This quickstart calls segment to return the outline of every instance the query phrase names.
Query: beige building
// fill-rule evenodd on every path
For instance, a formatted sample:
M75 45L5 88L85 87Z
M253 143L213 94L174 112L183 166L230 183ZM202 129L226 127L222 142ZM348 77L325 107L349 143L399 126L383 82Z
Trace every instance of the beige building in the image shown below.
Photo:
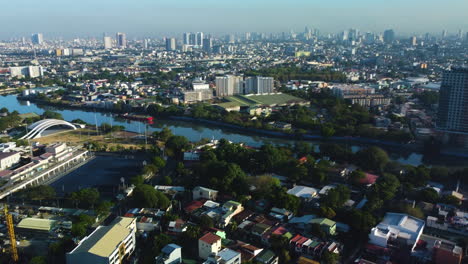
M20 161L20 153L18 152L4 152L0 153L0 170L4 170L9 168Z
M79 264L83 263L104 264L114 264L121 263L123 259L130 255L134 252L135 248L136 218L119 217L114 220L112 224L108 226L100 226L88 236L81 240L77 247L70 252L66 254L67 264Z
M206 260L212 254L218 254L218 253L221 249L221 237L212 233L206 233L205 235L198 240L199 257L202 259Z

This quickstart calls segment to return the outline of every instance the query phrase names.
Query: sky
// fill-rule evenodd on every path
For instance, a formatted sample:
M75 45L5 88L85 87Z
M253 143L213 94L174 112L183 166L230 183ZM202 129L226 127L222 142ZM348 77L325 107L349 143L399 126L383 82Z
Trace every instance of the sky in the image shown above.
M316 28L325 33L334 33L351 28L356 28L362 31L380 32L390 28L403 35L421 34L428 32L440 34L445 28L449 33L456 33L459 29L468 32L468 0L22 0L14 1L0 0L0 38L5 39L30 35L35 32L43 32L45 37L80 37L101 36L104 31L112 35L116 32L126 32L129 37L152 36L178 34L182 32L199 31L216 33L229 32L279 32L288 31L302 32L305 26Z

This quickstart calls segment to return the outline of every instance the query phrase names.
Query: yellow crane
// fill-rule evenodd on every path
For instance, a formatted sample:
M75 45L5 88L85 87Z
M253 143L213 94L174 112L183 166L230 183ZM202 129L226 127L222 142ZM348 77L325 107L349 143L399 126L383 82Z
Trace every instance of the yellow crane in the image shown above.
M11 246L11 256L13 261L16 262L17 262L19 258L16 245L16 240L13 223L13 219L11 214L8 211L7 205L5 203L4 208L4 215L5 215L8 232Z

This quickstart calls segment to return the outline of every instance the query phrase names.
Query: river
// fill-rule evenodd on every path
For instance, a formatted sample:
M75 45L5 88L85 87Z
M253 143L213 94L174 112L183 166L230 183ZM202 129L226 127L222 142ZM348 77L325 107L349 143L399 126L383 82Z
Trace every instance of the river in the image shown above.
M244 143L251 146L257 147L267 143L278 145L292 145L297 141L290 139L276 138L264 136L260 136L242 132L227 128L187 121L183 121L169 120L165 119L161 120L156 119L153 125L146 125L142 122L126 120L114 117L115 114L89 111L85 111L74 109L66 109L50 106L39 106L35 104L24 101L18 101L16 95L7 95L5 96L0 96L0 107L5 107L10 111L18 111L20 114L34 112L41 115L45 110L50 110L61 113L64 119L68 121L79 119L91 124L95 124L99 125L105 123L124 126L127 131L138 132L143 132L145 128L149 131L160 131L163 126L169 127L175 135L181 135L186 137L191 141L197 141L202 138L217 139L225 138L233 142L240 143ZM399 149L386 148L393 160L405 164L417 166L422 164L429 165L439 164L443 165L462 166L467 163L467 159L455 158L439 158L436 160L426 160L422 154L409 151L403 151ZM362 147L354 143L349 145L355 152ZM306 142L316 145L320 144L316 141L308 141Z

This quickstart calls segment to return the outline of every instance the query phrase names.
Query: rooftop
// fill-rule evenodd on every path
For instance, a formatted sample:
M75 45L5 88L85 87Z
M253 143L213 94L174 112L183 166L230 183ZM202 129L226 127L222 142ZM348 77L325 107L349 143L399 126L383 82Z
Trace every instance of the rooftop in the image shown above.
M210 232L207 233L198 240L200 240L208 244L213 244L222 239L221 238L221 237Z
M87 237L83 239L77 247L68 254L84 253L88 253L108 258L118 247L123 240L129 235L133 232L128 227L134 218L120 217L113 221L113 225L107 226L100 226L93 232Z

